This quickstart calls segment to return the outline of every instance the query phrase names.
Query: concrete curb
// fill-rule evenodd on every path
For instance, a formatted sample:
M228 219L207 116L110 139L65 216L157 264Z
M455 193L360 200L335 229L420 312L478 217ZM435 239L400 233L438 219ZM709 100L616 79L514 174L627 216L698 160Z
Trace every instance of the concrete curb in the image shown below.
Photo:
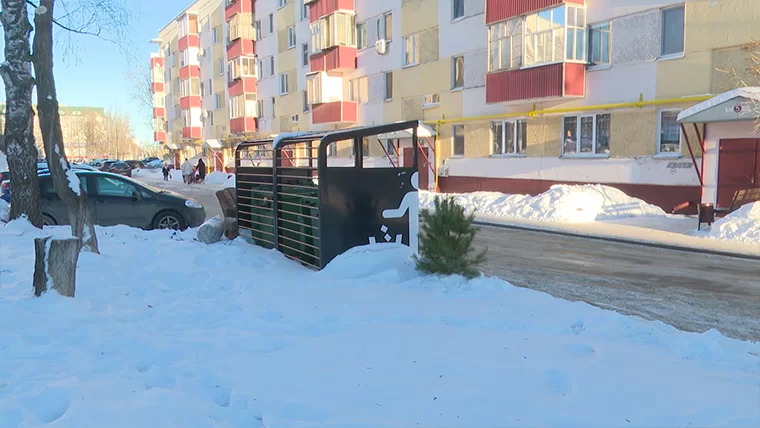
M475 219L472 223L481 226L485 226L516 230L527 231L556 235L589 239L593 240L626 244L677 251L694 254L700 254L725 257L729 257L756 261L760 261L760 255L754 255L741 253L737 253L683 246L653 242L639 241L629 239L579 233L519 225L484 221Z

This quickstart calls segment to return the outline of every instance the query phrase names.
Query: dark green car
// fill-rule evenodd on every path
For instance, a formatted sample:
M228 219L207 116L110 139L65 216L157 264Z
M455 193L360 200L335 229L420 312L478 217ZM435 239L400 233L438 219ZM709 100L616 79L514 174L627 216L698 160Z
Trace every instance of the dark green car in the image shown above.
M88 200L96 224L102 226L125 225L145 229L174 229L183 230L189 227L199 227L205 220L206 214L203 206L195 200L176 193L151 187L120 175L97 171L75 171L88 195ZM68 211L65 205L58 196L49 173L40 174L41 207L45 225L62 225L69 224Z

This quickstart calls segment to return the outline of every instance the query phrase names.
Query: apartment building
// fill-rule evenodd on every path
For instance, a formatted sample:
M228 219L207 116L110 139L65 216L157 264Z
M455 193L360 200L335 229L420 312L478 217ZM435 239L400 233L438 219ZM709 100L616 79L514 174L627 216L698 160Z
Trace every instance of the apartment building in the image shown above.
M704 192L698 166L702 163L702 145L688 146L685 139L697 142L707 134L689 126L683 134L677 118L680 112L737 86L737 78L725 70L745 73L737 64L747 60L743 45L760 36L760 27L751 24L760 16L760 2L752 0L263 0L253 1L227 1L223 7L252 12L254 48L245 54L255 57L255 88L233 115L244 114L244 135L263 136L298 130L324 130L418 119L429 125L419 133L426 137L423 157L430 167L429 187L447 191L493 190L514 193L539 193L558 183L604 183L668 209L684 200L698 200ZM395 135L380 142L369 142L365 154L381 158L386 152L403 160L410 139ZM352 156L347 144L330 148L333 156ZM170 117L177 100L166 94L165 114ZM178 144L176 124L173 131L167 128L167 141ZM228 133L204 133L202 138L223 140ZM186 11L203 9L200 4L222 4L216 1L200 1ZM161 36L169 46L176 35ZM248 16L237 25L248 25Z

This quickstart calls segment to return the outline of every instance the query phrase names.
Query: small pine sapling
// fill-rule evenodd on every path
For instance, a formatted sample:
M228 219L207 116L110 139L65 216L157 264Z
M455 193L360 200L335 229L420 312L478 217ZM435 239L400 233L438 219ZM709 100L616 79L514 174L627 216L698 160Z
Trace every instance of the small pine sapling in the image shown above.
M474 214L466 215L463 207L456 204L453 197L435 198L435 210L431 211L426 209L422 211L422 224L419 242L420 256L415 258L418 270L427 273L450 275L458 274L470 279L477 277L480 273L478 267L485 262L486 249L476 253L472 243L479 229L473 226Z

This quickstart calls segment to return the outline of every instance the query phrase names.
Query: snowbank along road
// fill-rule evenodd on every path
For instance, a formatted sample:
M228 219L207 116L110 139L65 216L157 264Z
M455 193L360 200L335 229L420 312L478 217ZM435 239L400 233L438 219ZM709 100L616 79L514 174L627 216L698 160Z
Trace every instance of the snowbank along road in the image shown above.
M731 337L760 341L760 262L726 257L700 255L682 251L653 248L645 246L558 235L537 231L515 230L482 225L476 243L479 247L488 247L488 261L484 269L485 274L498 276L519 286L545 292L557 297L573 301L581 301L618 312L664 322L683 330L701 332L714 328ZM194 198L203 204L209 218L222 213L214 193L223 186L204 184L187 185L174 181L164 182L158 177L134 177L156 186L179 192Z

